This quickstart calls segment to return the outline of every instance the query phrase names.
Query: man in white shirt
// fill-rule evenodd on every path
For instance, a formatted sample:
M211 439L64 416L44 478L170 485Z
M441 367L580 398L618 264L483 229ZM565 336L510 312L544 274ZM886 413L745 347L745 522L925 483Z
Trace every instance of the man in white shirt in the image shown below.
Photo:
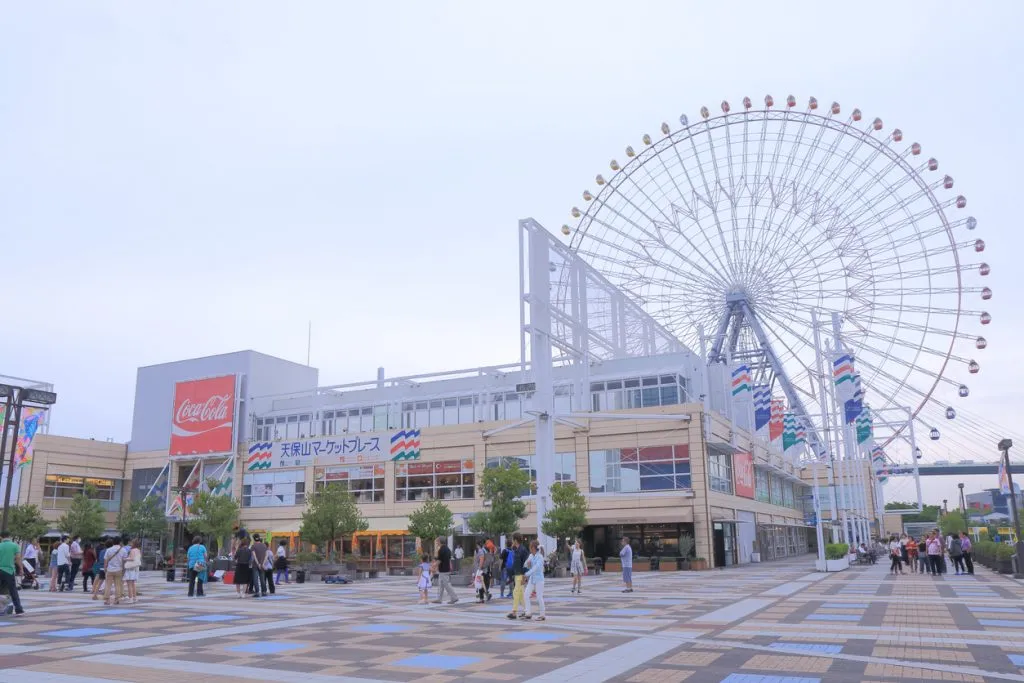
M67 584L67 590L73 590L76 577L83 559L83 552L80 541L80 536L75 535L72 540L69 553L70 559L70 567L69 576Z
M58 590L63 592L70 576L71 563L70 558L70 549L67 536L62 536L61 541L55 552L57 555L57 568L58 572L57 576ZM68 583L68 591L71 587Z
M106 578L104 590L104 604L110 604L118 604L123 591L123 566L124 556L122 552L123 548L116 538L114 541L107 541L107 547L104 559ZM113 603L111 601L111 594L113 590Z

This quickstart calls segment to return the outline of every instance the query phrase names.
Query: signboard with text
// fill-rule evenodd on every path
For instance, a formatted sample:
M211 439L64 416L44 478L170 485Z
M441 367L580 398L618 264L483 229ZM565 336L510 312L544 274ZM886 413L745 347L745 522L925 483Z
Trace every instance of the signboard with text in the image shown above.
M392 432L373 432L327 436L272 442L257 442L250 444L245 464L245 472L274 469L311 466L358 465L378 463L387 461L418 460L420 453L420 430L399 430Z
M755 499L755 480L753 460L752 454L747 452L738 452L733 454L734 481L735 495L751 499Z
M179 382L175 384L169 452L170 458L181 458L234 453L234 430L236 395L236 375L216 377Z

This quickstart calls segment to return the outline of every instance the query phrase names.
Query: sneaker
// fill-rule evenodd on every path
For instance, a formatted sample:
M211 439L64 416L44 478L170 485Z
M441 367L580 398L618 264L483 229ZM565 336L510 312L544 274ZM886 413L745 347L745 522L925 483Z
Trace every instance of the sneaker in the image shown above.
M542 615L535 618L536 621L544 621L546 620L545 616Z
M447 603L450 605L457 604L455 603L459 602L459 598L455 598L451 600Z
M524 614L520 614L518 618L521 620L531 620L531 616L527 614L523 613Z
M510 612L507 616L507 619L511 620L515 620L517 618L515 614Z
M438 600L435 600L431 601L431 604L442 604L442 602L439 598Z

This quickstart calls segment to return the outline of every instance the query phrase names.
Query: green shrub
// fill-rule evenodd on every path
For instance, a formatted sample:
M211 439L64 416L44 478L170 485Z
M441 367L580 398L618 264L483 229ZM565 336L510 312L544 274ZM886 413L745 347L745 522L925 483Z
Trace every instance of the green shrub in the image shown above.
M837 543L833 544L826 544L825 549L825 555L827 560L837 560L845 558L849 551L849 545L844 543Z
M296 556L296 559L300 565L305 565L318 564L324 562L324 556L320 553L308 551L298 552Z
M1010 559L1015 553L1014 547L1006 544L1000 543L996 552L996 559L1001 561Z

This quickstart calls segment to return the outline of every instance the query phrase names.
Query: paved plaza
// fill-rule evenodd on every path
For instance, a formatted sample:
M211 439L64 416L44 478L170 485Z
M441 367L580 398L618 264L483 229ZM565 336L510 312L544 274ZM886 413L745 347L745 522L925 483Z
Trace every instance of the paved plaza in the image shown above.
M818 681L1024 681L1024 585L981 568L975 577L890 576L882 565L825 575L809 571L811 556L804 559L717 571L644 573L636 575L634 594L623 595L616 575L590 576L582 596L570 595L568 580L547 580L547 622L507 621L508 600L477 605L466 588L455 606L419 606L413 578L387 578L346 585L290 584L268 599L236 598L233 587L214 584L205 599L187 599L182 588L152 572L139 583L143 596L137 604L108 608L80 593L22 592L28 613L20 618L0 618L0 683L131 681L257 680L320 683L347 681L618 681L666 683L812 683Z

